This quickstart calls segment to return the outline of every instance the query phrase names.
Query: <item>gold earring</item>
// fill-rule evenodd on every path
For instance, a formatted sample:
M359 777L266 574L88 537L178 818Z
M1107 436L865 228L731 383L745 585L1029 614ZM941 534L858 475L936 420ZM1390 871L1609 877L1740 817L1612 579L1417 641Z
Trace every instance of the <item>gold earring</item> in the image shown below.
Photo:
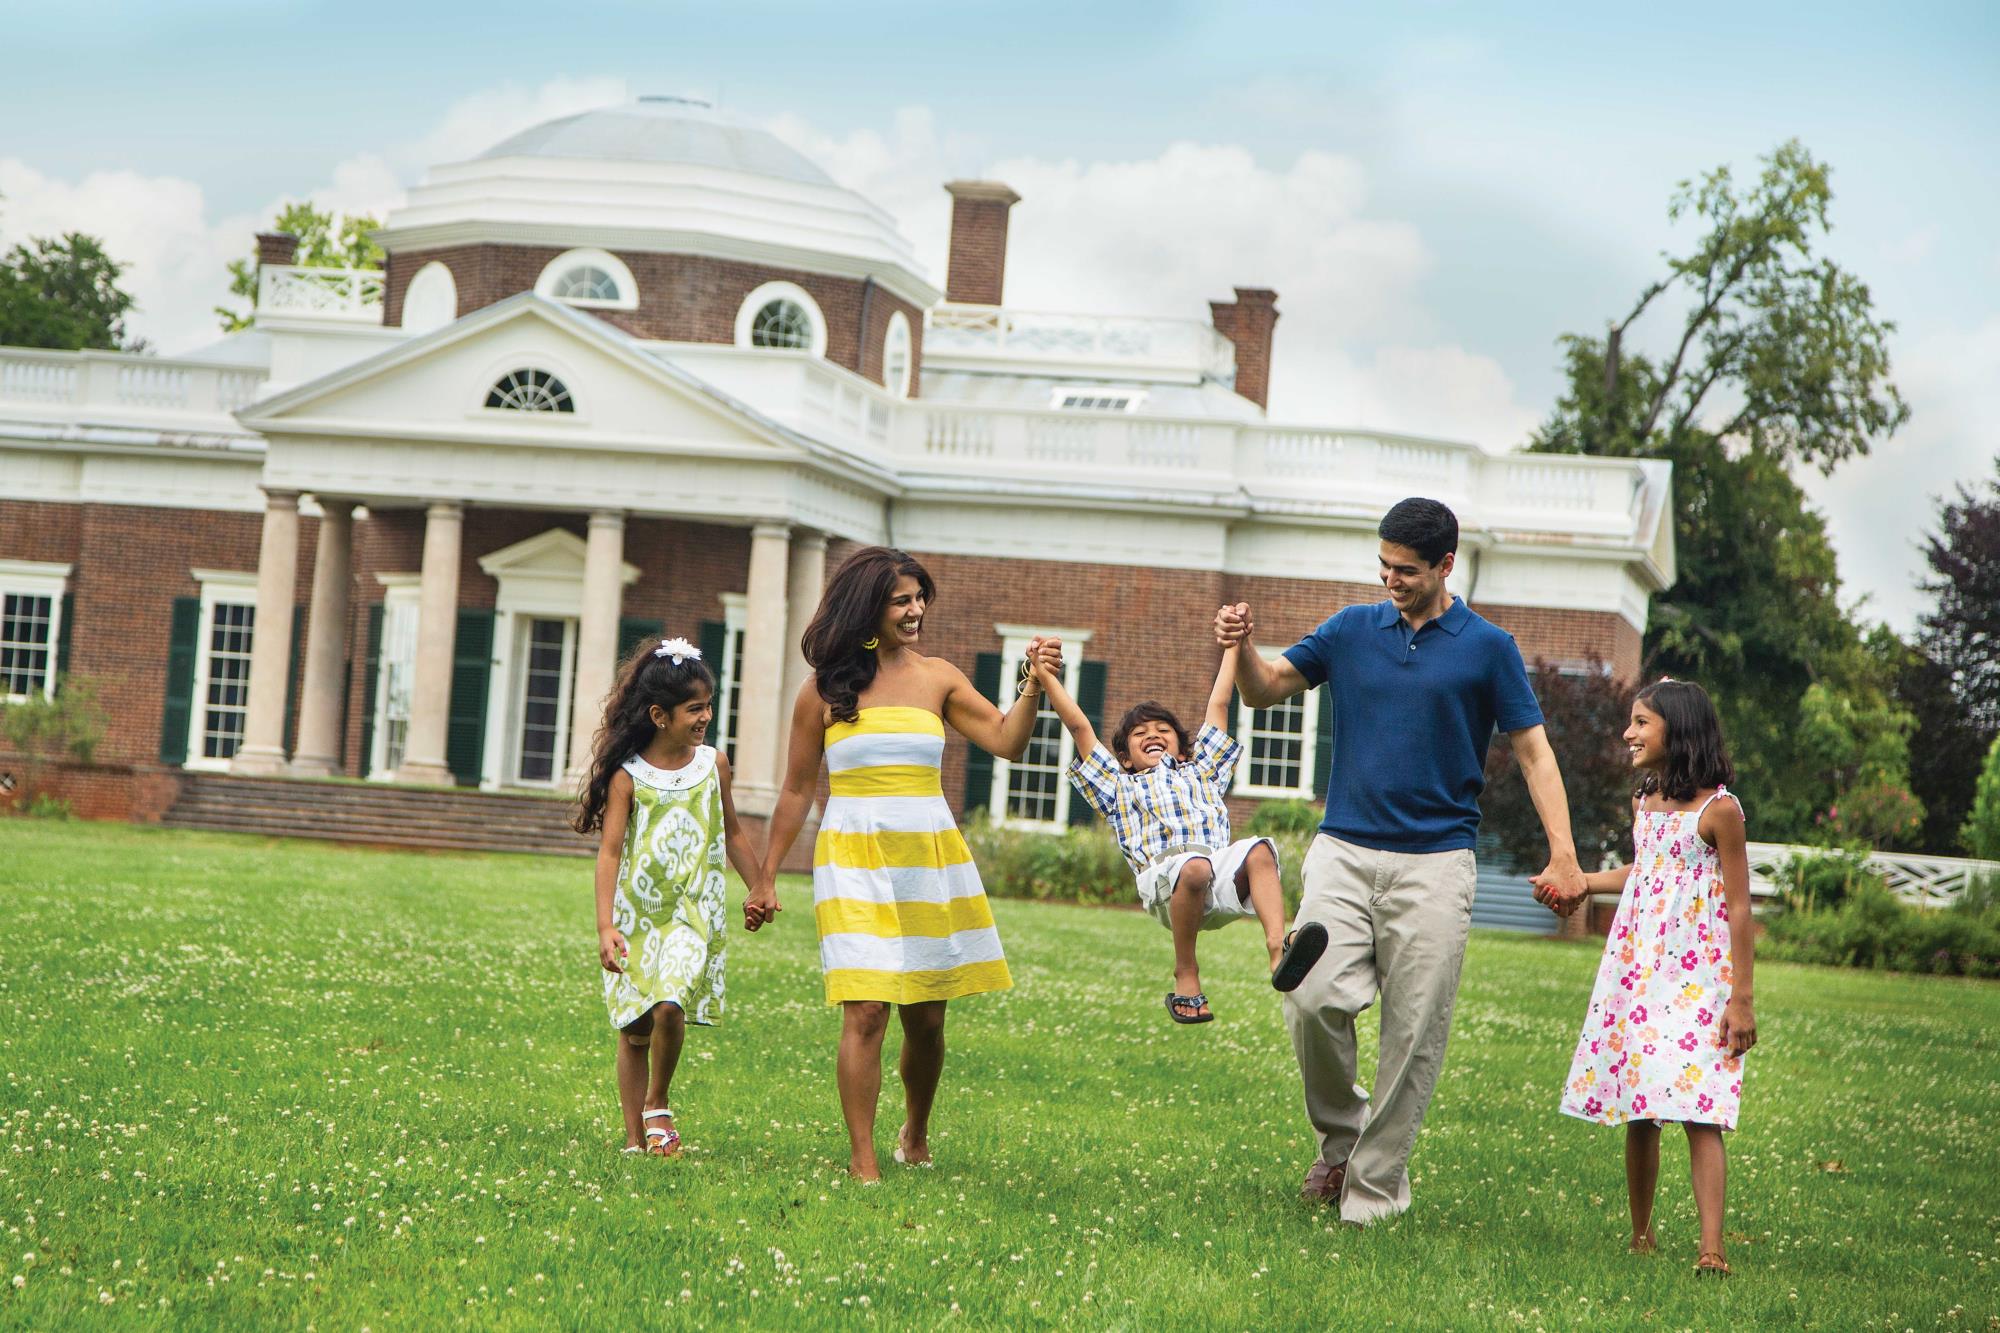
M870 636L870 638L863 642L861 646L864 651L875 651L879 646L879 638Z

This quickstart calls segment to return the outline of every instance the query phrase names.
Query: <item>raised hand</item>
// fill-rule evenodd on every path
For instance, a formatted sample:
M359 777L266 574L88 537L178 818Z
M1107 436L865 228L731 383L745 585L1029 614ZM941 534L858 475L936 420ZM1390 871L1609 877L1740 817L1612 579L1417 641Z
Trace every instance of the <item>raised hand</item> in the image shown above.
M1249 640L1253 629L1253 622L1249 605L1245 601L1219 607L1214 618L1213 629L1216 642L1219 646L1226 648L1238 646Z

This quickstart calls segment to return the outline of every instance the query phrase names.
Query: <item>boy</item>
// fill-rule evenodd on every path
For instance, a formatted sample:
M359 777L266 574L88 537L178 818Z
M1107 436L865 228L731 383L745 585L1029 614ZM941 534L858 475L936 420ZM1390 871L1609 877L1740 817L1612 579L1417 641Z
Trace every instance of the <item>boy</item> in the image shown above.
M1174 713L1154 700L1140 703L1125 713L1107 750L1055 671L1040 663L1035 670L1053 709L1074 739L1076 755L1068 774L1080 795L1106 819L1135 875L1141 904L1174 935L1175 985L1165 1002L1176 1023L1205 1023L1214 1017L1202 992L1196 956L1196 935L1253 914L1264 927L1275 989L1295 990L1326 947L1326 928L1313 922L1286 936L1276 848L1267 837L1231 841L1229 813L1223 799L1242 747L1225 732L1237 650L1226 650L1208 704L1204 723L1192 741Z

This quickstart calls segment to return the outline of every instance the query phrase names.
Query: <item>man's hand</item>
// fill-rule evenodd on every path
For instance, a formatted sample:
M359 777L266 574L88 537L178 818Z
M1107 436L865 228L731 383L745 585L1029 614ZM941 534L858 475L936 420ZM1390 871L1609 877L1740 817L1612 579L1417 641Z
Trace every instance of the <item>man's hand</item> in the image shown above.
M1253 628L1253 622L1249 605L1243 601L1219 608L1214 618L1213 629L1216 643L1223 648L1239 646L1250 639Z
M1536 901L1562 917L1568 917L1584 904L1589 895L1588 883L1575 859L1552 860L1542 872L1530 878Z

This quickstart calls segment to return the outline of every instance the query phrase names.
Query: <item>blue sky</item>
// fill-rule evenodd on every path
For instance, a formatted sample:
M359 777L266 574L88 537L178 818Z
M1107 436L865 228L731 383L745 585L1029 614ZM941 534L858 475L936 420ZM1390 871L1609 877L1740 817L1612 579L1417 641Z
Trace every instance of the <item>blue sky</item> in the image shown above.
M132 257L145 330L170 352L199 341L225 258L279 199L310 194L341 206L385 206L437 156L468 155L532 118L642 92L694 92L771 123L895 213L938 275L948 175L1001 175L1021 190L1009 300L1036 305L1198 314L1231 283L1273 285L1282 305L1274 415L1513 443L1556 391L1554 338L1621 312L1675 240L1663 207L1674 181L1725 161L1748 173L1757 155L1795 135L1835 168L1834 255L1870 283L1882 312L1897 321L1897 373L1917 416L1889 448L1809 487L1827 509L1851 592L1902 628L1921 604L1909 587L1932 494L1989 471L2000 433L2000 178L1988 156L2000 128L2000 5L1739 4L1674 6L1023 4L997 6L547 4L412 4L394 15L300 2L15 7L0 107L0 236L84 225Z

